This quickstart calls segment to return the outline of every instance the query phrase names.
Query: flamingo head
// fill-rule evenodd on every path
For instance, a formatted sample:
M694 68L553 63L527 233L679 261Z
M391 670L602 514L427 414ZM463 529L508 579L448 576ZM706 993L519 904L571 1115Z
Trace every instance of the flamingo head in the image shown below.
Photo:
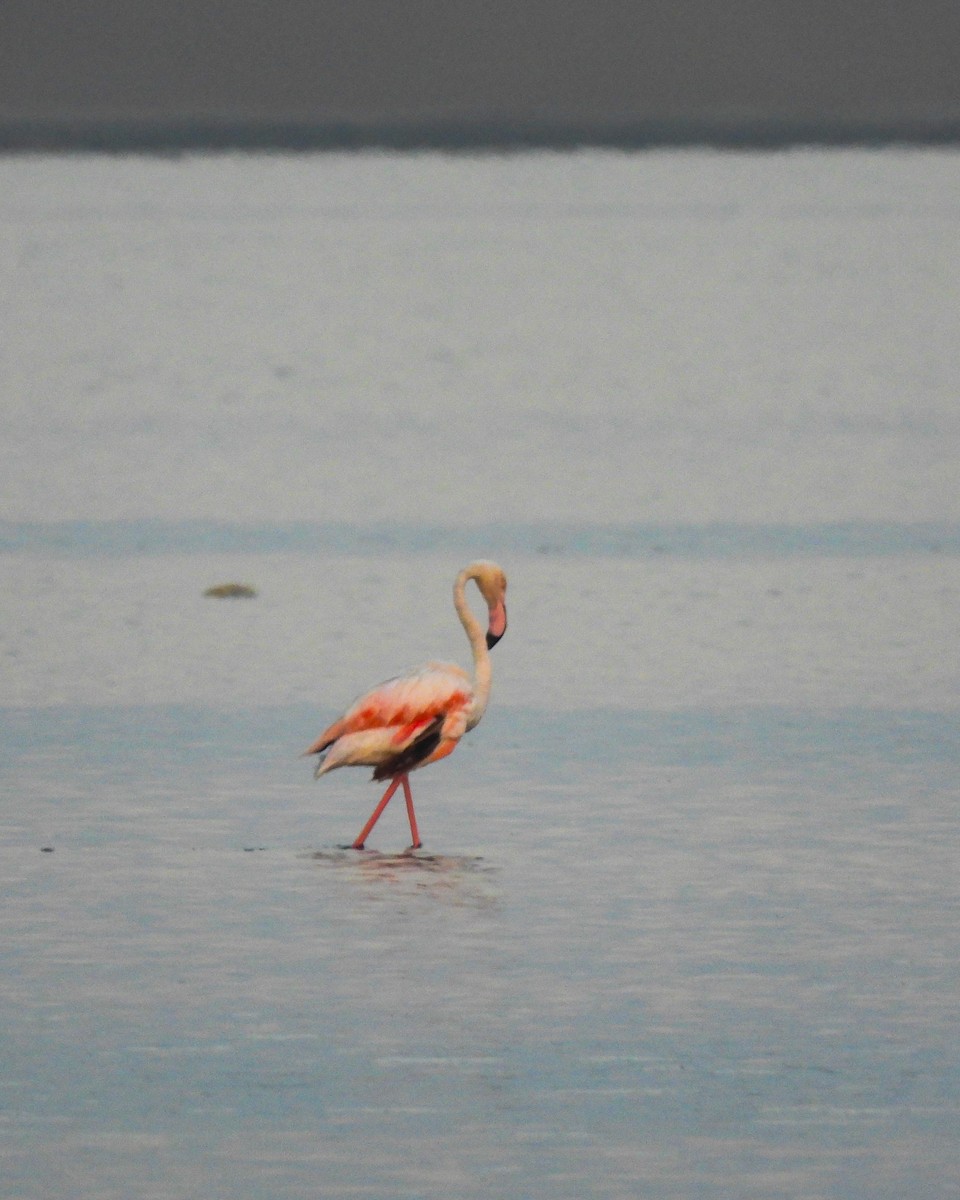
M507 616L505 602L507 583L505 573L497 564L486 561L478 561L469 568L469 577L474 579L488 607L489 618L486 639L487 648L491 649L500 640L507 628Z

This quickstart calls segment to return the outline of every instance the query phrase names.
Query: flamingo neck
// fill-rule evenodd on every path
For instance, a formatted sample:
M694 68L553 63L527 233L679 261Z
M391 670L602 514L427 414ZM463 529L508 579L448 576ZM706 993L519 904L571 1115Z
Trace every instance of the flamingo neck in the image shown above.
M459 573L454 584L454 602L457 613L470 642L474 665L473 699L466 727L471 728L479 722L487 705L490 692L492 675L489 653L486 642L486 632L471 610L467 601L465 591L467 581L473 577L467 569Z

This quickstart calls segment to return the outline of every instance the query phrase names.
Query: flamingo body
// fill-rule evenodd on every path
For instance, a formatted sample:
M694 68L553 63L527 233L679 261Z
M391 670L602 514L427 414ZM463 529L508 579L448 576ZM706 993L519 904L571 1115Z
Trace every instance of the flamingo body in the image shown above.
M454 604L471 644L475 669L474 680L456 664L432 663L381 683L356 699L343 715L329 726L304 753L318 755L315 778L342 766L372 766L374 780L392 780L376 810L352 846L359 850L398 786L403 785L414 848L420 846L408 776L409 772L450 755L463 735L481 720L489 695L491 678L489 651L506 630L506 577L494 563L475 562L459 573L454 585ZM474 579L489 608L489 621L486 635L465 601L465 582Z
M423 766L450 753L468 728L473 689L468 674L454 664L433 663L386 681L356 699L347 711L322 734L305 753L320 755L315 778L341 766L374 766L374 779L389 778L398 773L391 769L392 762L407 755L428 730L437 735L437 745L409 767Z

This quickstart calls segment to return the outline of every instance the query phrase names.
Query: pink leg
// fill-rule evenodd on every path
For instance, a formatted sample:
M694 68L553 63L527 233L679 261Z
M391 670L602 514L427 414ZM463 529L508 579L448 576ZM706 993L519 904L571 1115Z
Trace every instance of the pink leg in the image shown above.
M406 780L406 776L397 776L391 782L370 818L351 846L355 849L363 849L365 841L380 817L402 780Z
M412 849L417 849L421 847L421 843L418 831L413 802L412 794L409 783L408 775L404 774L400 778L402 782L405 798L408 819L410 827L412 839Z

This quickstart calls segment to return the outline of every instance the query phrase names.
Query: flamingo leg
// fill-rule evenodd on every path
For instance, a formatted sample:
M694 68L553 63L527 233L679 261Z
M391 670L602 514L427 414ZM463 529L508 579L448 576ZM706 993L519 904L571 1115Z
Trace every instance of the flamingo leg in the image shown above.
M406 776L397 776L392 780L371 816L353 843L351 848L363 850L365 841L386 807L402 780L406 781Z
M412 794L407 773L400 776L402 782L406 805L407 814L411 832L412 842L412 849L419 849L422 844L419 836L413 802Z

